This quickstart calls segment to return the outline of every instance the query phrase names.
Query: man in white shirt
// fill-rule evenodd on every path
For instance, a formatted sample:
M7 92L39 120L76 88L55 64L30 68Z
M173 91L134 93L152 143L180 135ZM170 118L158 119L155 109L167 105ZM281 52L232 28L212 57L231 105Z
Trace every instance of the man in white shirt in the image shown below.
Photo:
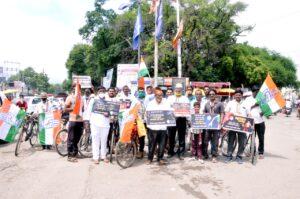
M165 139L167 131L167 126L165 125L148 125L147 127L149 128L148 137L150 147L148 155L148 162L146 163L150 164L153 160L156 147L158 144L158 148L157 159L160 165L163 165L167 163L163 158L165 146ZM155 99L151 101L148 105L146 109L146 113L147 111L160 110L172 110L170 104L164 99L163 98L163 94L162 90L158 87L156 88L155 89Z
M227 163L231 161L232 161L232 156L234 147L234 143L236 139L236 136L238 136L238 150L237 154L236 159L239 164L243 163L242 159L242 155L244 150L246 139L246 134L241 132L232 131L228 131L228 148L227 157L225 162ZM247 117L247 112L246 108L242 105L242 98L243 94L242 90L238 89L235 92L234 98L235 99L230 101L227 105L225 109L225 113L231 113L235 115L240 116Z
M178 132L178 135L179 147L177 151L178 159L183 160L182 154L183 155L185 151L185 139L187 124L187 118L185 117L177 117L176 120L176 127L170 127L168 132L169 140L169 145L168 158L174 157L175 153L174 151L175 143L176 132ZM182 84L178 83L180 84L176 84L175 89L175 95L173 96L168 97L167 101L169 102L172 107L174 103L190 103L187 97L183 95L182 90Z
M255 86L253 86L252 89L252 95L246 98L246 99L243 103L244 105L247 109L250 114L250 118L251 116L254 120L255 126L255 131L258 136L259 141L259 145L258 150L260 160L261 159L263 159L264 149L264 141L265 127L265 123L263 118L263 114L260 107L255 98L259 90L259 87Z

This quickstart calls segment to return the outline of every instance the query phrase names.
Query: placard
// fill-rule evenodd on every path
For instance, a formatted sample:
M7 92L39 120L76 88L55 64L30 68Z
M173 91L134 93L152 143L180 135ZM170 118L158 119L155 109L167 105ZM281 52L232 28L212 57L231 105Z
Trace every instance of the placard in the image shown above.
M77 84L75 83L79 82L82 89L88 88L92 88L91 77L89 76L80 76L74 75L73 74L72 79L73 84Z
M174 112L170 110L155 110L151 111L146 111L146 115L147 117L146 121L147 125L161 125L172 126L176 126L176 122Z
M92 112L94 113L101 114L105 114L105 113L111 116L117 116L119 114L120 108L120 103L118 102L107 101L103 99L96 99L93 105Z
M218 114L192 114L191 117L191 123L192 129L205 129L218 130L221 128L220 115Z
M186 117L190 116L190 103L175 103L173 104L174 112L175 116L178 117Z
M222 123L222 127L227 130L229 130L246 133L252 134L254 131L254 119L252 118L244 117L240 116L236 116L231 113L227 113L224 118Z
M129 109L131 106L131 102L132 104L131 100L127 99L125 100L120 100L119 105L120 103L120 110L121 112L127 110L125 109Z
M184 77L182 78L173 77L172 80L172 88L174 91L177 83L178 85L178 83L182 85L182 92L183 96L185 94L187 85L189 85L189 78Z

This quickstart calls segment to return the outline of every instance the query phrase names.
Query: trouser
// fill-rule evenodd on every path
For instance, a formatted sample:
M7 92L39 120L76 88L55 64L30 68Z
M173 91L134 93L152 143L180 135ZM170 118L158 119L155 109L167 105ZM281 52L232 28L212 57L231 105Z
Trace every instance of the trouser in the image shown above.
M117 137L118 139L119 135L118 131L119 127L117 122L113 122L115 123L110 123L109 134L108 133L107 144L107 148L111 147L110 146L111 139L113 131L116 131L114 132L116 137L115 138Z
M145 142L145 136L141 136L143 137L139 137L139 152L144 152Z
M91 124L92 143L92 147L93 157L94 160L98 160L99 158L104 159L106 158L107 148L107 140L109 131L109 127L100 127L94 124ZM100 149L101 147L101 151L100 153Z
M191 135L191 139L192 149L191 151L193 156L198 157L196 158L202 159L202 136L200 132L198 133L200 134L196 134L192 133Z
M238 148L237 157L239 157L241 158L245 147L245 143L247 139L246 134L244 133L232 131L229 131L228 134L228 153L227 153L229 157L232 157L234 147L234 143L236 139L236 135L238 138Z
M264 142L265 126L265 122L261 122L263 123L255 124L255 131L257 134L259 140L259 144L258 149L259 154L264 154Z
M90 122L88 120L84 120L83 124L85 132L87 135L90 135L91 132L90 127Z
M169 155L173 155L174 153L175 142L176 132L178 132L178 135L179 147L177 151L178 155L180 155L184 153L185 149L185 144L186 126L186 118L182 117L180 117L176 119L176 127L170 127L169 130L169 134L168 132L169 138L169 149L168 153Z
M208 151L208 143L206 143L205 136L206 138L207 130L204 129L202 133L201 140L202 138L202 153L204 157L204 159L208 159L209 158L208 153L207 149Z
M79 142L83 132L83 122L80 122L70 121L68 127L68 138L67 142L68 156L71 157L75 157L78 153L78 142Z
M151 141L150 149L148 155L148 160L152 161L154 157L154 154L157 144L158 146L157 161L159 161L163 159L164 151L165 141L166 131L161 130L159 131L150 130L148 134L148 138L150 143Z
M208 148L207 150L209 142L210 142L211 146L211 151L212 157L217 157L218 155L218 150L219 134L220 132L217 130L206 130L205 137L205 144L206 142L205 146L206 148L205 150L206 154L204 156L208 157L208 152L207 154Z

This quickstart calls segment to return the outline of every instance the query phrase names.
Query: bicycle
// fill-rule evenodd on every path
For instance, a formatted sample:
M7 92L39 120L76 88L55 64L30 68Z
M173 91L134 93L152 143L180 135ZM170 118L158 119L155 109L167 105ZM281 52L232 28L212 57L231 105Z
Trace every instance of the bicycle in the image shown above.
M135 161L137 152L138 139L138 135L137 128L135 125L135 127L131 134L131 138L130 142L126 143L119 141L118 142L116 146L115 154L116 156L116 160L119 166L125 169L132 166Z
M21 124L21 127L19 131L20 133L19 132L19 137L18 137L15 149L15 156L18 156L20 153L20 148L22 143L27 141L26 138L29 125L31 116L31 114L26 114L25 118Z
M38 145L38 135L39 131L38 124L39 126L38 121L39 123L38 118L36 115L31 114L29 121L29 124L28 131L26 131L26 136L25 140L26 142L29 138L29 142L32 147L37 147Z
M67 151L67 142L68 134L67 127L68 119L62 119L61 122L62 129L58 132L55 138L55 148L58 154L63 157L67 156L68 152Z
M117 117L113 117L115 116L111 117L112 124L111 127L111 136L108 138L110 139L108 144L109 148L109 159L112 164L113 157L113 153L116 146L116 144L119 138L118 126L118 122Z

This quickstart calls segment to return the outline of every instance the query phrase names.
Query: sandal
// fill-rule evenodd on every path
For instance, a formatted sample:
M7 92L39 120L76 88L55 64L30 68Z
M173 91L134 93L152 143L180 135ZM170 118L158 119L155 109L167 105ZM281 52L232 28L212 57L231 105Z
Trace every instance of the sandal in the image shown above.
M94 164L99 164L99 160L93 160L95 159L92 160Z
M106 158L102 160L106 163L109 163L109 160Z
M68 157L68 159L66 159L70 162L71 162L75 163L79 161L75 158L73 157Z

